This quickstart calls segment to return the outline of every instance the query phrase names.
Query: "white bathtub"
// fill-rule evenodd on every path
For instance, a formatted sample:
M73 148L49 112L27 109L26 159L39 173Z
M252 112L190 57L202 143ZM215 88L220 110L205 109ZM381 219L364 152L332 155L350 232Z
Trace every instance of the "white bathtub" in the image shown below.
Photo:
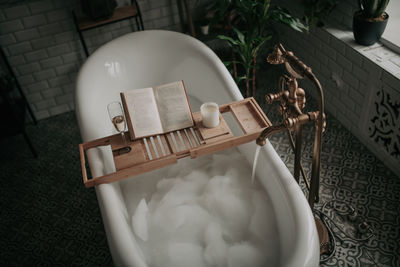
M213 101L222 104L242 99L242 96L232 78L220 60L206 45L189 36L174 32L153 30L131 33L114 40L100 48L90 56L80 70L75 93L76 113L83 141L88 141L116 133L109 121L106 107L109 102L120 100L119 92L129 89L147 87L179 80L184 80L193 111L199 111L199 103ZM271 216L276 222L278 228L279 266L319 266L319 246L318 237L312 213L302 192L289 171L268 141L261 151L256 175L271 200L274 212ZM151 191L156 180L163 175L162 169L122 181L96 186L96 191L110 250L116 266L147 266L131 227L132 208L139 202L143 195ZM113 170L112 159L103 150L89 152L88 161L93 176L101 176ZM238 147L239 151L252 163L256 146L254 142ZM177 164L186 164L186 161L181 162Z

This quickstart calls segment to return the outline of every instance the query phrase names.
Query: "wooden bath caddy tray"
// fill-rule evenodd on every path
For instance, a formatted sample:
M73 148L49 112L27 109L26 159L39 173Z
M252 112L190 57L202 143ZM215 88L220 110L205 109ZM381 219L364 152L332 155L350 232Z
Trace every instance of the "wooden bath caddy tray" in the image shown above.
M99 184L112 182L128 178L136 175L154 170L177 162L178 159L189 156L193 158L223 150L250 142L256 139L263 130L272 124L252 96L243 100L219 106L220 113L231 112L244 134L239 136L234 136L229 127L222 116L220 114L220 124L214 128L206 128L202 125L200 112L193 113L194 123L194 127L146 138L141 138L126 142L131 149L129 153L124 153L122 139L120 134L110 136L84 143L79 145L83 180L86 187L92 187ZM116 171L113 173L98 177L88 178L86 170L85 157L85 151L91 148L110 145L113 153L114 162Z

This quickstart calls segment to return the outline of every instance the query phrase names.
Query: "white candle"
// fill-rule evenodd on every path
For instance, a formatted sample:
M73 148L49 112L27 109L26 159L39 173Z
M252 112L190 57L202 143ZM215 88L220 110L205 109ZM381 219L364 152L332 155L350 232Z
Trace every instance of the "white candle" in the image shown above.
M202 104L200 108L201 115L202 117L202 123L204 127L209 128L213 128L219 125L219 108L217 104L212 102L207 102L203 104Z

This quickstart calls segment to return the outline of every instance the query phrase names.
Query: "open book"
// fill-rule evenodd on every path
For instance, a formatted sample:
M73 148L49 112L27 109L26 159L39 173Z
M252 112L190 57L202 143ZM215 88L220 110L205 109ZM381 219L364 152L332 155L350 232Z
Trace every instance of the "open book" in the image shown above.
M121 92L122 103L126 114L128 129L132 140L143 137L160 134L185 128L190 127L194 125L192 114L183 81L178 81L171 83L162 85L151 88L134 89L129 91Z

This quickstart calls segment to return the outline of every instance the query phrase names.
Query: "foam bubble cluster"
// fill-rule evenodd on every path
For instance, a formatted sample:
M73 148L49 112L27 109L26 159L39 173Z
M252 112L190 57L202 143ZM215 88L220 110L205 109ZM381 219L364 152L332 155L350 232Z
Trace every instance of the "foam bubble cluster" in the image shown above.
M251 185L251 172L244 156L233 150L230 154L215 154L192 165L187 165L183 168L170 168L164 179L158 181L155 191L147 203L144 198L140 201L132 217L132 227L146 258L148 266L169 267L207 266L224 267L277 266L277 261L279 256L277 232L273 212L266 194L258 184Z

